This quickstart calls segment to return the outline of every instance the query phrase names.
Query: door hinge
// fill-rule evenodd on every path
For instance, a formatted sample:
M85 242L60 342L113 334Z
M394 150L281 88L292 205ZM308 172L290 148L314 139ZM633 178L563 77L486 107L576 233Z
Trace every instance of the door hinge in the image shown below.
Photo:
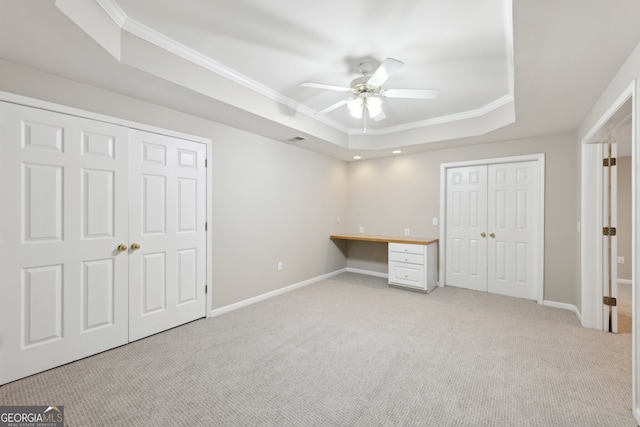
M604 296L603 299L603 304L609 306L617 306L617 299L612 297Z
M208 292L208 285L205 285L205 294L209 293Z
M606 167L612 166L616 166L617 162L617 159L615 158L606 158L604 159L603 160L603 166Z
M617 231L615 227L603 227L603 235L606 236L616 236Z
M208 166L208 159L205 159L205 168L209 167Z
M208 229L208 222L205 222L205 231L209 230Z

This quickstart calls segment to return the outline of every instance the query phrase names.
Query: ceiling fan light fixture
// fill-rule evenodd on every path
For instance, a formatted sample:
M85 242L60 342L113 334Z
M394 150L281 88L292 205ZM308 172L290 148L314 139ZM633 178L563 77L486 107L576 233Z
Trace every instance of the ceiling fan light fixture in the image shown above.
M364 103L362 99L358 97L356 98L350 99L347 103L350 113L352 116L359 119L362 118L363 108Z
M382 110L381 107L382 102L380 98L378 97L367 97L366 100L365 104L368 110L369 114L370 117L373 118L380 114Z
M361 63L359 69L362 75L352 80L349 87L344 87L311 82L303 82L302 86L349 93L348 97L341 100L317 112L316 114L326 114L346 104L352 117L359 119L364 119L364 132L366 132L366 120L371 119L376 123L388 117L382 109L382 97L391 98L425 99L433 99L437 97L438 89L390 89L381 87L387 80L403 66L403 62L392 58L386 58L371 75L374 66L369 62Z

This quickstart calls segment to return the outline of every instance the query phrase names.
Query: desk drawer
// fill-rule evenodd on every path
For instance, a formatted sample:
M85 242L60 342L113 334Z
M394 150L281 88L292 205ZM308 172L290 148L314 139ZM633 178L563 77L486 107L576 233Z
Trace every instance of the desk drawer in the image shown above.
M420 265L415 265L396 262L389 262L389 283L392 284L407 286L414 288L425 290L427 289L425 278L425 267Z
M414 244L396 243L389 243L388 246L389 252L413 253L414 254L424 254L426 249L425 245Z
M424 260L424 255L420 254L408 253L395 252L389 251L389 262L399 262L408 263L420 265L424 265L425 261Z

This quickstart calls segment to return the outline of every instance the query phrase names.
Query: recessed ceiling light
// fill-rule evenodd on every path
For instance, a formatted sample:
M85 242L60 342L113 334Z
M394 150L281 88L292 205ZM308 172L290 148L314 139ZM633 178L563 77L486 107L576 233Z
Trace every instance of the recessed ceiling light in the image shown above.
M394 154L398 154L402 153L402 150L395 150L391 153Z
M359 156L353 156L353 159L355 160L359 160L363 157Z

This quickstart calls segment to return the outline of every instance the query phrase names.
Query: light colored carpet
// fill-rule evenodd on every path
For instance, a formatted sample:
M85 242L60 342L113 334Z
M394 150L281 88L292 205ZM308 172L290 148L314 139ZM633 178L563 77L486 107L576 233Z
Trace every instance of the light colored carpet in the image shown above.
M347 273L212 319L204 319L86 359L0 387L1 404L64 405L68 426L484 426L635 426L631 413L631 335L610 334L582 328L572 312L540 306L528 301L447 287L437 289L427 295L388 287L383 279Z

